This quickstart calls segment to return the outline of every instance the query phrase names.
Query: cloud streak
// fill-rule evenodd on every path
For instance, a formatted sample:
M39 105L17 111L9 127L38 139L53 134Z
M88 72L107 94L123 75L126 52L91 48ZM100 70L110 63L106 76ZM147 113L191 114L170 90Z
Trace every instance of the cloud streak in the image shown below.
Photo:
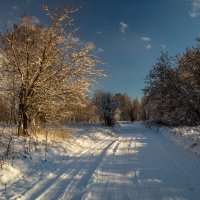
M128 24L124 23L125 22L120 22L120 29L121 33L125 33L127 28L128 28Z
M16 5L12 6L11 5L12 10L19 10L19 7Z
M166 49L166 45L164 44L163 44L160 46L164 49Z
M99 53L101 53L105 51L103 49L99 47L98 50Z
M147 49L152 49L152 45L150 44L148 44L144 47Z
M190 17L194 18L199 16L200 14L200 0L192 0L192 8L190 12L189 13Z
M141 37L140 39L145 42L147 42L151 41L151 38L149 37Z

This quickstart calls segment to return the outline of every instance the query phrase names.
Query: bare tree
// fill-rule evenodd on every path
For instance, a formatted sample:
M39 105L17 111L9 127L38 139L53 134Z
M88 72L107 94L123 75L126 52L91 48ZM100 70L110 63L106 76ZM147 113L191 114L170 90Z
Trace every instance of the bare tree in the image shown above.
M131 120L130 113L132 109L132 100L127 94L117 93L114 95L116 100L118 104L118 107L120 111L120 120L123 121L129 121Z
M141 108L140 103L138 99L133 99L131 103L131 107L129 111L130 119L132 122L138 120L140 116Z
M90 43L77 42L75 36L77 29L73 28L73 14L76 10L66 9L57 13L52 13L46 5L44 9L49 17L49 26L43 26L35 22L31 17L23 16L19 22L15 23L11 29L1 34L1 40L3 63L0 70L1 78L1 90L4 96L14 103L14 107L18 110L18 134L27 135L30 124L40 123L38 122L50 123L70 115L73 108L77 105L84 105L88 91L92 84L94 76L101 76L103 72L94 68L99 60L89 54L94 46Z

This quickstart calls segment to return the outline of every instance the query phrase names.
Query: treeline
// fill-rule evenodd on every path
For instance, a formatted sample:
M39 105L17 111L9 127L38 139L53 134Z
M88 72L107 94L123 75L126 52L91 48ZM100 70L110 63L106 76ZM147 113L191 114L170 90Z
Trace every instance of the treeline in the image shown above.
M136 98L132 98L126 94L118 93L113 94L113 93L102 91L96 91L90 99L87 99L87 103L83 106L84 105L77 105L72 108L71 113L60 121L62 123L71 123L75 122L92 123L103 123L108 126L112 126L115 125L116 121L132 121L145 120L147 117L144 108L144 106L141 101ZM0 117L0 122L3 124L17 124L17 120L16 120L18 116L17 109L13 111L12 104L6 103L6 101L0 98L0 108L1 112Z
M79 107L77 106L74 110L71 116L64 121L67 122L72 122L95 123L102 123L106 125L107 126L111 126L115 125L116 121L134 121L143 120L146 118L145 113L144 107L141 101L136 98L132 98L126 94L118 93L112 94L114 93L102 91L98 91L93 94L93 96L88 101L87 106L83 107Z
M162 53L146 78L146 85L144 89L144 95L143 102L145 109L149 114L149 119L153 120L157 122L166 124L171 125L198 125L200 122L200 48L199 43L195 47L187 48L183 54L175 56L174 58L169 56L168 53Z

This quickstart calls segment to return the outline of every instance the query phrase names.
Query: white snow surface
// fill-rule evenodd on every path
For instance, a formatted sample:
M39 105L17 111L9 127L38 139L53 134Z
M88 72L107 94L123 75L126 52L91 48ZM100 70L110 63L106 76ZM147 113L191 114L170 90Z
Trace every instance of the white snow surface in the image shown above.
M199 126L195 127L188 127L187 126L183 127L170 128L164 127L154 127L154 131L155 130L162 134L173 142L177 145L183 148L187 151L192 153L199 157L200 157L200 128Z
M134 123L122 122L120 128L111 129L96 127L80 126L75 129L78 131L77 137L64 141L60 144L55 144L48 149L48 160L45 162L42 156L43 154L42 150L30 153L31 159L15 160L13 169L17 169L15 179L8 180L7 191L4 191L4 186L2 182L0 189L0 199L19 200L82 200L174 200L200 200L200 159L174 143L170 141L174 134L169 133L170 129L164 128L151 128L142 123Z

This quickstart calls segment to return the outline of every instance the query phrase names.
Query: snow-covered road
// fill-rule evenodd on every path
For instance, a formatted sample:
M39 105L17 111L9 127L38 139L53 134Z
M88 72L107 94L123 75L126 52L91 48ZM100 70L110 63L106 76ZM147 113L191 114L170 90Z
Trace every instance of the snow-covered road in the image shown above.
M41 200L55 200L59 199L66 200L70 199L75 200L85 199L90 200L129 200L127 199L136 200L183 200L187 199L196 200L200 200L200 160L172 143L163 136L152 129L146 128L139 122L134 124L123 124L116 137L100 141L95 145L88 148L77 156L72 157L60 163L59 167L52 170L52 174L49 175L47 179L43 179L39 180L25 190L21 188L21 194L14 196L10 199ZM18 186L18 191L20 194L20 186Z

